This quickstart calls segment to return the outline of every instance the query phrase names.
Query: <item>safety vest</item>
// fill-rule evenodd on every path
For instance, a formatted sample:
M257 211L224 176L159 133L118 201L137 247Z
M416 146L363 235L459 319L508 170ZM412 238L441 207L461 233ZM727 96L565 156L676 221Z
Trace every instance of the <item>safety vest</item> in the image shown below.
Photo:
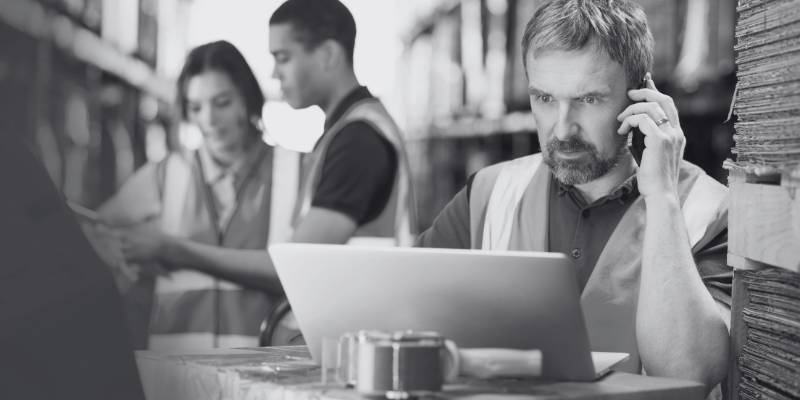
M470 195L470 217L471 247L477 249L535 251L548 251L548 205L551 170L543 164L541 153L486 167L475 175ZM645 222L645 200L640 196L630 206L609 238L581 295L581 302L592 350L630 353L630 360L616 369L636 373L641 373L641 363L635 333L635 317L638 295ZM680 169L678 189L684 218L692 248L695 254L727 227L727 188L708 176L699 168L687 162L683 162Z
M301 184L293 220L296 227L310 210L313 197L320 183L320 177L330 143L342 130L348 124L359 121L367 123L392 145L396 153L398 163L391 195L383 210L377 218L357 228L349 244L380 245L409 245L413 243L413 234L415 227L416 215L411 182L411 176L406 152L399 129L380 101L374 98L357 101L343 114L339 120L324 133L313 152L304 156L301 168Z
M156 279L155 298L150 327L149 346L151 350L172 352L215 347L234 347L257 346L261 321L266 317L272 305L270 300L263 292L245 289L238 285L195 270L179 269ZM169 156L165 161L160 225L165 233L187 238L196 242L236 249L265 249L270 231L270 212L272 192L273 150L261 141L259 160L252 165L236 199L237 204L226 227L218 229L207 204L211 197L199 172L197 158L177 153Z

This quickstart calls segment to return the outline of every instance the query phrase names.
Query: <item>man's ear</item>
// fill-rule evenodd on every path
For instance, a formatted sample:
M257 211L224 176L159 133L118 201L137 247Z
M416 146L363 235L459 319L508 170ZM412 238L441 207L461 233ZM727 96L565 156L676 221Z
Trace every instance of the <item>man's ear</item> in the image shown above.
M341 45L332 39L326 39L319 45L319 49L323 58L323 65L326 70L333 70L338 69L345 60L344 57L345 57L343 49Z

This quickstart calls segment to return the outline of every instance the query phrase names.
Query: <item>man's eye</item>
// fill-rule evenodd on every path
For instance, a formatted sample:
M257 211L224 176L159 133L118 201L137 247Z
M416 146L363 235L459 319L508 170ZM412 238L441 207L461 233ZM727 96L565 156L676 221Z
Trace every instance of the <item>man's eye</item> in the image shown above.
M537 101L541 103L549 103L553 101L552 96L548 95L537 95L536 98Z
M581 101L588 104L595 104L597 101L597 97L593 96L585 96L581 98Z

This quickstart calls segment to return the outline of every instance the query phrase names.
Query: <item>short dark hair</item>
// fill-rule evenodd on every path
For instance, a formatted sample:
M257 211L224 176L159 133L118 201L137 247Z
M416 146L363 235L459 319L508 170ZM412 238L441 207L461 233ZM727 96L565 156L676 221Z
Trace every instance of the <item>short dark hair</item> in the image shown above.
M613 60L621 64L624 68L629 86L634 88L652 68L654 43L652 35L649 29L646 16L641 6L629 0L552 0L540 7L527 24L522 40L523 62L526 67L528 51L538 52L545 50L580 50L592 40Z
M187 96L186 91L188 82L192 77L211 70L224 73L228 76L244 98L248 118L256 117L260 119L265 99L255 75L243 56L235 46L226 41L215 41L197 47L191 50L187 56L177 82L178 88L177 101L180 114L182 119L187 120Z
M272 15L269 22L270 25L285 23L291 24L293 32L298 40L308 49L318 46L322 41L330 39L340 44L344 49L352 66L356 32L355 20L349 10L339 0L289 0L281 4Z

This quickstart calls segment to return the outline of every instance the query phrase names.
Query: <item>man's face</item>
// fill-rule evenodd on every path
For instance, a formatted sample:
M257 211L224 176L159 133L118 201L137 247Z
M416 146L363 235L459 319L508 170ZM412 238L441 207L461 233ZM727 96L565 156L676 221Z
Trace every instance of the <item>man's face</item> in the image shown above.
M535 58L531 51L526 55L530 102L545 163L550 167L558 180L565 184L572 185L587 183L604 175L616 166L621 157L627 153L626 137L616 133L620 124L616 117L628 104L626 77L623 67L590 44L579 50L570 51L550 50L541 51Z
M323 76L323 64L319 53L313 49L306 49L304 45L296 39L292 25L288 23L270 24L269 39L269 49L275 60L275 65L272 76L280 81L282 91L285 99L291 107L298 109L308 107L319 103Z

